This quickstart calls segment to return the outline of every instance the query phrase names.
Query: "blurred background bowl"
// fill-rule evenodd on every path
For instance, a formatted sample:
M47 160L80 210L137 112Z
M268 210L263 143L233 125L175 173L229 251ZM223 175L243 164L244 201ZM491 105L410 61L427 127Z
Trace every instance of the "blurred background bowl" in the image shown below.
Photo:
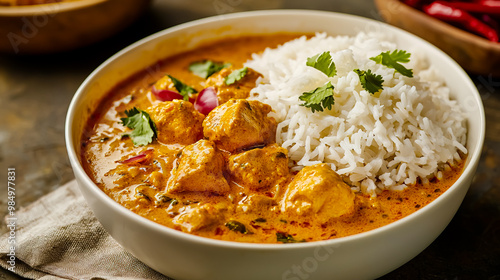
M490 41L484 38L456 27L427 15L423 12L407 5L398 0L374 0L379 12L384 19L388 23L408 31L430 42L440 48L455 60L466 70L471 73L486 75L500 76L500 43Z
M74 49L83 46L88 45L108 37L121 30L138 18L152 0L80 0L38 5L16 6L0 6L0 52L19 54L37 54L50 53Z

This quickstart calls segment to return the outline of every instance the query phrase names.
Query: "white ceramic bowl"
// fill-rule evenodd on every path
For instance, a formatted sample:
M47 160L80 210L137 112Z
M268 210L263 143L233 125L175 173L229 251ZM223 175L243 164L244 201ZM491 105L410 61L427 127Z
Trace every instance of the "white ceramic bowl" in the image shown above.
M148 37L132 45L113 56L92 73L83 83L72 100L66 120L66 142L70 160L81 190L90 206L99 220L112 237L137 258L157 271L176 279L240 279L367 279L376 278L393 270L410 260L423 250L442 232L454 215L468 190L479 160L484 139L485 123L483 107L480 96L470 78L456 63L440 50L416 36L386 24L368 19L329 12L290 10L275 10L226 15L203 19L179 25ZM455 99L460 103L468 118L468 132L467 147L469 151L464 172L452 187L429 205L394 223L365 233L326 241L291 244L250 244L214 240L191 235L162 226L133 213L121 206L106 195L95 185L83 170L80 160L80 139L85 123L102 96L119 81L165 57L193 48L201 43L226 36L243 34L270 33L279 31L306 32L324 31L333 34L353 35L360 31L373 31L378 30L395 34L401 48L417 47L427 54L429 59L443 75Z

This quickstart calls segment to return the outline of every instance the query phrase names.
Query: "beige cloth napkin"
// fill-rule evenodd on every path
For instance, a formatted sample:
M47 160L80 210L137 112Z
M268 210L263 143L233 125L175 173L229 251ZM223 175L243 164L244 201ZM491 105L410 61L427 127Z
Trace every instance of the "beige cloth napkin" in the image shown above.
M18 209L15 214L16 219L15 239L16 243L15 256L15 273L23 277L34 279L52 280L59 279L121 279L125 280L140 279L172 279L158 273L145 265L128 253L115 241L106 232L90 210L78 188L76 181L72 181L41 198L26 208ZM10 243L7 243L10 231L1 237L0 250L0 265L7 270L12 265L8 264Z

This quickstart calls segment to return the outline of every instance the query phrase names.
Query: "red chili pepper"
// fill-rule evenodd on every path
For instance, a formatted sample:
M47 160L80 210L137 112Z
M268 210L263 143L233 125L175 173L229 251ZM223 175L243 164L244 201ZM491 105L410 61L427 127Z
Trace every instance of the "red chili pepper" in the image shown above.
M454 7L449 4L452 4L447 2L441 1L436 1L426 6L422 9L425 13L438 19L459 24L463 26L464 28L481 36L485 37L491 41L498 42L499 38L498 33L494 29L473 16L467 12L463 10Z
M496 14L500 14L500 1L484 0L483 1L477 2L446 2L449 6L469 12L475 13Z
M500 28L499 22L491 16L486 14L482 14L481 16L481 20L485 23L487 24L498 32L499 32Z

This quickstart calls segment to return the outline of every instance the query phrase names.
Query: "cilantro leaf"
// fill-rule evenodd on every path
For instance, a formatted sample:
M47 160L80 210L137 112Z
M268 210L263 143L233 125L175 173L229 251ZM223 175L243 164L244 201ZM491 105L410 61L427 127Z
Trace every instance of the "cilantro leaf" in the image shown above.
M399 63L406 63L410 61L409 58L412 55L404 50L395 50L391 52L383 52L375 57L371 57L370 59L389 68L392 68L403 75L409 77L413 77L413 73L412 69L408 69Z
M192 63L189 66L189 70L194 74L198 76L206 79L215 73L219 71L224 68L228 67L232 64L228 63L218 63L210 60L206 60L204 61L200 61Z
M383 88L382 84L384 81L381 75L378 75L374 73L373 74L369 68L367 71L356 69L352 70L358 74L362 87L369 92L374 95L382 90Z
M228 85L234 84L236 82L240 80L247 74L249 68L245 67L240 69L235 70L228 75L225 79L225 84Z
M326 51L324 52L316 55L307 59L306 65L314 68L322 72L329 77L332 77L336 75L336 67L334 62L331 57L330 52Z
M179 93L179 94L183 96L183 100L188 101L189 99L189 95L195 93L197 93L196 89L193 88L185 84L179 80L170 75L167 75L172 81L174 85L174 86Z
M121 118L122 124L127 127L133 130L129 135L132 139L135 146L139 146L146 145L152 142L155 137L156 137L157 131L156 125L154 123L151 119L148 113L135 107L125 111L127 118Z
M296 240L292 235L282 232L277 232L276 235L278 243L279 242L286 243L290 243L307 242L303 239L304 240Z
M306 102L299 105L307 107L311 109L313 113L316 111L322 111L326 108L331 109L334 102L333 94L334 94L333 90L334 88L330 81L322 87L319 87L313 90L308 92L304 92L299 98L301 100Z
M239 232L243 234L247 234L251 233L246 229L245 225L240 222L232 220L233 221L226 222L225 225L227 227L231 230L234 231Z

